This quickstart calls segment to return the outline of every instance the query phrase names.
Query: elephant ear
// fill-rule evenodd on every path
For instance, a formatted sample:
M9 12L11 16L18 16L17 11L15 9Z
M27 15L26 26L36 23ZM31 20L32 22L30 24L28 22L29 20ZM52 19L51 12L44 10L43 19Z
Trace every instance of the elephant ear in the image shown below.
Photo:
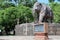
M39 5L42 6L41 2Z

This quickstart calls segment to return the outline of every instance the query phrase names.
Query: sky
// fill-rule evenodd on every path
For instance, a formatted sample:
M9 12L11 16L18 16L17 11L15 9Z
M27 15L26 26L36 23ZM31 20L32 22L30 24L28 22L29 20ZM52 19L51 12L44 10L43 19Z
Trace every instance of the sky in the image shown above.
M47 0L38 0L38 2L48 4L50 2Z
M38 2L46 4L49 4L49 1L47 0L38 0ZM54 1L60 3L59 1L56 0ZM11 1L15 4L14 0ZM18 3L17 2L17 4L18 4Z
M38 2L48 4L50 2L47 0L38 0ZM60 3L60 1L56 0L54 1Z

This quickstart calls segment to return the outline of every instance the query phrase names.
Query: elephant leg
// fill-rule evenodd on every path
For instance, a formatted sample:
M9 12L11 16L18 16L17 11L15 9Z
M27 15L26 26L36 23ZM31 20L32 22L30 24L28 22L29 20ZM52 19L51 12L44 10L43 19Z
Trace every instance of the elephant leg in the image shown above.
M34 21L34 23L37 23L38 22L37 13L33 13Z
M44 22L48 22L48 17L47 19L46 17Z
M45 15L45 13L40 13L39 16L39 22L45 21L43 19Z
M46 21L44 17L43 18L42 22L45 22Z
M44 17L42 22L48 22L48 19Z
M39 13L37 13L37 21L39 21Z
M33 8L32 13L34 19L34 23L37 23L38 20L36 11L35 11Z
M37 23L38 21L37 17L34 17L34 23Z

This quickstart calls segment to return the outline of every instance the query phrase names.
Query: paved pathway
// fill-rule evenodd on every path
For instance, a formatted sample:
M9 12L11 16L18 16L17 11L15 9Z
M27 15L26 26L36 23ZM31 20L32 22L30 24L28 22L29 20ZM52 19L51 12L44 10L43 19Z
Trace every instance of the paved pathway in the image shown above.
M0 40L34 40L34 36L0 36ZM60 36L51 36L50 34L49 39L50 40L60 40Z

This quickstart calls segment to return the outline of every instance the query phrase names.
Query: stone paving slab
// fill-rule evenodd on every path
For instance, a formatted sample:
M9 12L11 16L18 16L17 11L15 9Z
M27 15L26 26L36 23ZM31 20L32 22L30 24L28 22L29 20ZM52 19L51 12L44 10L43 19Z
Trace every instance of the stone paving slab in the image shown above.
M53 35L54 36L50 35L49 38L49 40L60 40L60 35L55 35L57 36Z
M34 36L0 36L0 40L34 40ZM49 40L60 40L60 36L49 36Z

